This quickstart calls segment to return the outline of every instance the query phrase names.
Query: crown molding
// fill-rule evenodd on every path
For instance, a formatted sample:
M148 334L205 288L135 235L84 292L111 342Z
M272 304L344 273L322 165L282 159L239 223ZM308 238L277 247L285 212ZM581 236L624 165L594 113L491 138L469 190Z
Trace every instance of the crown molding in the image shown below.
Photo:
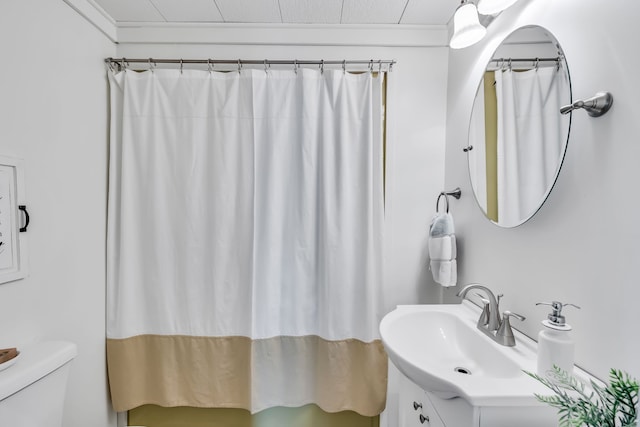
M117 24L101 7L92 0L62 0L70 7L106 36L110 40L115 43L117 43Z
M205 44L228 45L278 45L307 46L364 46L387 47L441 47L449 45L447 27L443 25L398 25L294 24L248 24L226 23L119 23L117 27L118 43L123 44Z

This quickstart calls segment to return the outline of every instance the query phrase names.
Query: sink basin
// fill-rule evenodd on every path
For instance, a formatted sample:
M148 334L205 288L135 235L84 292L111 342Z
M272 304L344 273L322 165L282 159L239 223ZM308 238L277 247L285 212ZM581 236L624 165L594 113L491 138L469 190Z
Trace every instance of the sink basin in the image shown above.
M475 327L480 314L480 309L468 301L458 304L400 306L385 316L380 325L381 338L391 361L402 373L425 390L445 399L461 396L474 406L516 405L531 404L535 401L534 393L549 395L549 390L537 381L526 375L523 370L536 372L536 342L515 330L516 347L506 347L496 343Z

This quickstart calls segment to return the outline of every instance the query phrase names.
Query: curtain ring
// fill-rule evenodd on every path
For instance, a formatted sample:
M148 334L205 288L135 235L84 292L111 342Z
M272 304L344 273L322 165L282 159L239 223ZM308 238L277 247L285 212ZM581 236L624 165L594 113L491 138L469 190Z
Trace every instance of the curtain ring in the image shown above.
M183 59L180 59L180 74L183 74Z
M539 65L539 58L536 58L535 63L535 70L538 71Z
M324 59L322 59L320 65L320 70L321 74L324 74Z
M343 60L342 64L343 74L346 74L346 60Z
M295 60L294 61L294 71L297 76L298 73L298 63L297 59Z
M512 60L513 59L509 58L508 65L508 69L509 71L513 71L512 68Z
M373 62L374 62L372 58L369 63L369 69L370 73L373 73Z
M264 64L264 68L265 74L269 75L268 74L267 61L265 58L263 62Z
M446 205L446 213L450 212L449 211L449 202L447 194L445 192L441 192L438 197L437 199L436 206L436 213L439 213L439 203L442 196L444 196Z
M242 64L240 59L239 58L237 62L238 68L238 72L240 75L242 68Z
M156 63L152 62L152 58L149 58L148 62L149 66L149 69L153 75L155 68L155 64Z
M127 71L128 64L126 60L127 59L123 57L122 60L122 67L123 71Z
M207 62L208 70L210 73L213 72L213 65L211 61L211 59L207 59Z
M382 73L382 60L379 60L378 63L378 72L379 74Z

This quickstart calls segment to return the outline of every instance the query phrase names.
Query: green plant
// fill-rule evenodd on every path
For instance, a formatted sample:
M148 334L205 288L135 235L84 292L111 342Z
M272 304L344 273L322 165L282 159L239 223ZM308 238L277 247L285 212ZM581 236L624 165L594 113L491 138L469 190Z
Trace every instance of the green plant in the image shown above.
M589 386L590 390L582 383L568 373L555 366L549 379L530 372L524 372L539 381L554 392L554 396L535 395L538 400L558 409L560 427L577 427L581 426L596 427L628 427L637 426L638 382L622 371L610 369L610 384L603 386L591 380Z

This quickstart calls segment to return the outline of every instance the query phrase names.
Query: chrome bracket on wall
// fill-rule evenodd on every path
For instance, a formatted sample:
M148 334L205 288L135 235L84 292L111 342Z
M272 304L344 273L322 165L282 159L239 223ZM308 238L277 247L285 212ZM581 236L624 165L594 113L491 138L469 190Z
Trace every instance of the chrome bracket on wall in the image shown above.
M440 192L439 196L438 196L436 204L436 212L438 212L440 199L444 196L446 205L446 211L448 214L449 210L449 201L448 196L452 196L456 199L460 199L461 195L461 189L458 187L453 190Z
M564 115L576 109L584 109L592 117L598 117L604 115L611 107L613 103L613 96L608 92L599 92L594 96L584 100L579 100L570 105L565 106L560 109L560 113Z

